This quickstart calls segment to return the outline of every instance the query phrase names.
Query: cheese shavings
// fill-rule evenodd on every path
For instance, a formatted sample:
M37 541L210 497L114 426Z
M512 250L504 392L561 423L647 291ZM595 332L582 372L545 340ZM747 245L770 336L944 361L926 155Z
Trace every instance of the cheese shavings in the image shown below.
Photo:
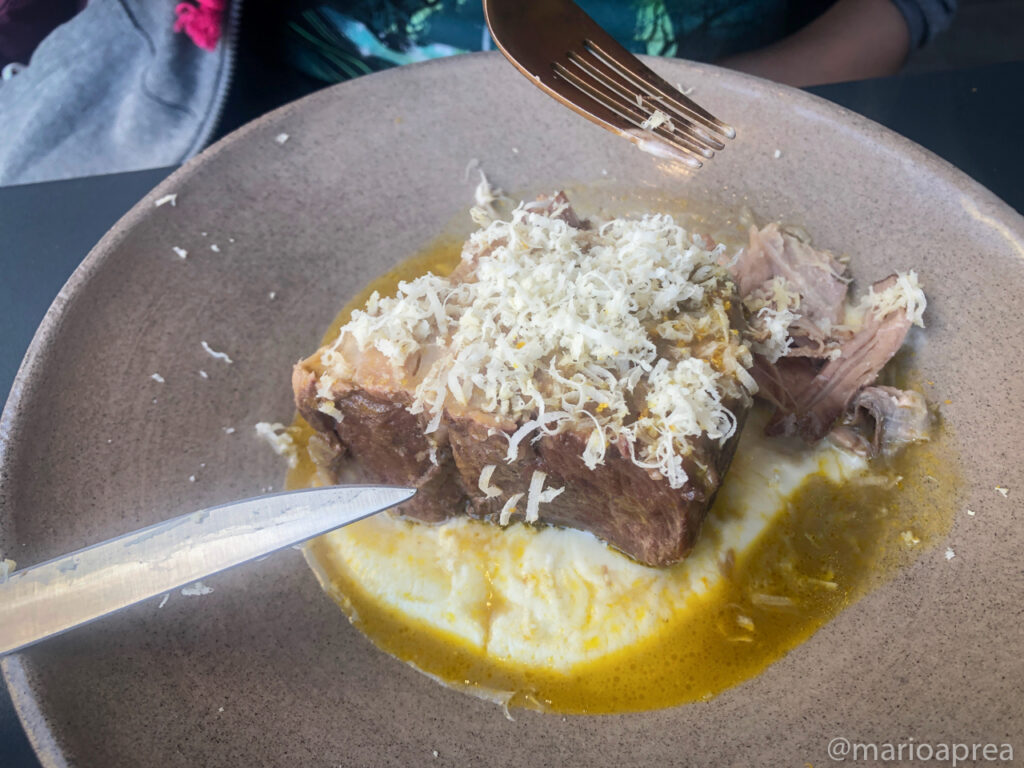
M201 343L202 348L212 357L223 361L228 364L232 364L233 362L229 355L223 352L219 352L211 348L209 344L203 339Z
M506 462L511 463L518 457L518 448L520 444L527 436L536 431L543 431L546 426L551 423L568 418L570 414L564 411L559 411L546 414L541 418L525 422L509 439L509 446L506 456Z
M768 362L773 364L786 353L793 341L790 335L790 327L800 316L801 297L785 278L776 276L763 286L744 299L744 305L751 314L748 334L751 339L751 349L765 357Z
M173 194L169 194L159 198L154 203L154 207L160 207L166 204L170 204L172 207L176 207L176 203L177 193Z
M670 131L674 129L672 121L667 114L660 110L655 109L649 117L641 123L641 128L645 130L651 131L663 125Z
M895 283L877 294L873 288L861 301L858 309L865 311L869 310L880 318L902 309L906 314L907 319L915 325L924 328L923 315L927 305L926 297L919 284L917 273L913 271L897 274Z
M499 525L506 526L510 523L511 515L517 510L516 506L525 494L523 493L516 493L507 499L500 512L499 517Z
M527 496L527 506L525 514L525 522L530 523L536 522L539 518L539 507L541 503L548 503L563 492L565 488L543 490L543 485L548 475L542 471L534 471L531 479Z
M290 433L290 429L279 423L260 422L255 425L255 431L260 437L264 438L278 455L286 457L290 468L297 466L298 460L298 447Z
M494 207L494 203L504 199L502 191L492 186L489 181L483 170L478 170L480 177L480 181L474 191L474 201L479 208L492 218L498 216Z
M485 497L490 498L498 497L503 493L501 489L495 486L490 485L490 479L496 469L496 465L485 465L481 471L478 482L479 489L484 493Z
M722 443L734 434L737 422L726 402L747 403L756 386L748 371L753 358L742 337L730 328L728 308L736 299L733 285L719 261L725 246L712 247L664 214L580 224L562 196L550 200L519 205L507 220L488 220L468 241L453 279L430 274L399 284L396 297L371 295L364 310L356 312L321 356L325 378L344 380L353 370L348 360L357 351L376 350L390 363L392 373L413 395L408 411L430 415L425 433L438 431L445 411L480 412L520 426L510 435L506 461L515 462L521 444L575 429L586 439L582 457L590 469L602 465L611 444L640 466L661 473L675 489L688 481L681 457L692 451L692 440L704 436ZM328 386L318 393L318 404L332 401Z
M204 596L213 593L214 589L206 585L202 581L198 581L186 586L181 589L181 594L184 596Z

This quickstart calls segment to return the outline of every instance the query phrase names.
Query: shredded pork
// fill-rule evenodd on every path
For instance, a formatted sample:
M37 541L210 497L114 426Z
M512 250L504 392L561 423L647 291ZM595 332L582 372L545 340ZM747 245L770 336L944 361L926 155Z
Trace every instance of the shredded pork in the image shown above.
M775 414L765 430L771 435L798 435L812 444L829 434L850 408L877 415L879 426L871 440L858 440L846 424L837 441L865 452L864 441L874 456L886 445L904 444L927 434L927 423L917 419L912 430L889 426L883 414L889 412L877 396L860 397L876 380L883 367L901 347L912 324L921 325L926 302L914 272L895 274L875 283L856 306L848 305L848 278L844 264L827 251L817 249L772 223L761 229L751 227L749 243L729 265L749 319L755 361L751 373L759 387L758 396L775 407ZM900 393L900 402L917 404L918 393Z

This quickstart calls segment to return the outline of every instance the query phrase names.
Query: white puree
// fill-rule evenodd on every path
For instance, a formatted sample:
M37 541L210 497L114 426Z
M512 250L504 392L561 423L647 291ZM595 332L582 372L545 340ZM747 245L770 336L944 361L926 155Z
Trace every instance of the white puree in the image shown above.
M789 443L763 437L761 418L752 413L725 482L693 552L685 561L663 570L641 566L583 531L513 525L505 529L459 517L433 527L379 515L327 535L333 567L356 581L376 603L451 640L496 659L564 673L667 631L692 611L699 610L705 596L722 578L720 563L730 548L738 561L785 509L788 500L810 476L819 475L840 483L868 469L865 460L836 449L825 441L817 448L791 448Z

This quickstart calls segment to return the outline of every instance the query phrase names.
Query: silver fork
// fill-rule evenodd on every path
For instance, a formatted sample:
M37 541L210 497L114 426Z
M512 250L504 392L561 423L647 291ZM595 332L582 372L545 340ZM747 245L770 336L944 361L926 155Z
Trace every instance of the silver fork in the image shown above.
M534 84L581 115L636 144L642 150L661 157L668 157L698 168L725 146L720 138L735 138L735 130L709 113L639 61L570 0L483 0L485 17L493 39L505 56Z

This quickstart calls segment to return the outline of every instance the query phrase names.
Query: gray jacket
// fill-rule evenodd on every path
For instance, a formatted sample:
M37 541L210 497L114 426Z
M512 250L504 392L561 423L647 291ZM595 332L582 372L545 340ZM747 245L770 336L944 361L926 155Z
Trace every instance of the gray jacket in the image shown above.
M0 83L0 185L142 169L179 164L202 149L214 133L230 80L237 29L237 1L229 7L221 41L212 53L199 48L184 34L174 33L174 3L139 0L91 0L82 12L47 36L34 52L28 67Z

